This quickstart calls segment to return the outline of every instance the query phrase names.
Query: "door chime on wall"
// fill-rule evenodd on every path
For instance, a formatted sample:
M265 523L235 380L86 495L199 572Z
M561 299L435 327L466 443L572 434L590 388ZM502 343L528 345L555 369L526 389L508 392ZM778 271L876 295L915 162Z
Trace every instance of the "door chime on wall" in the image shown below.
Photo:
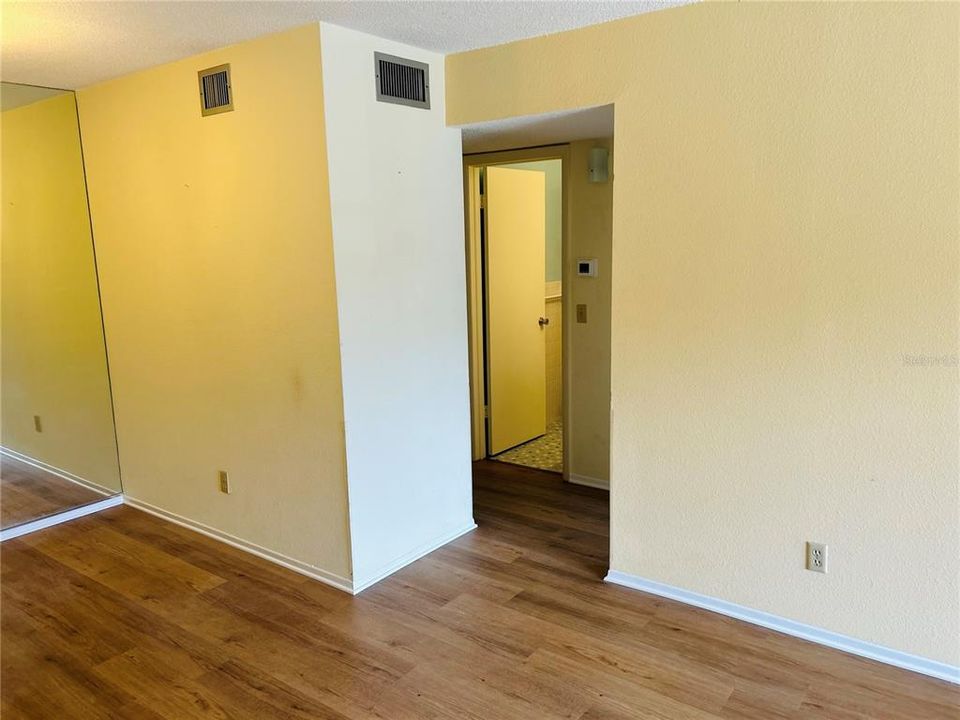
M609 152L608 148L596 147L590 150L588 165L588 181L592 183L603 183L608 181L609 173L608 165L609 163Z

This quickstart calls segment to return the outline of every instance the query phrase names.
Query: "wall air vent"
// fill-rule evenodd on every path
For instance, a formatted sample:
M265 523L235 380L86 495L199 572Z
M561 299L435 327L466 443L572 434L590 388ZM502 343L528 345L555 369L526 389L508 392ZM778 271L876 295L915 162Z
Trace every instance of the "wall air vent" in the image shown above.
M376 97L378 101L426 109L430 109L429 88L429 65L381 53L375 51Z
M229 63L203 70L198 72L201 106L201 115L206 116L234 110L233 101L233 94L230 75L230 68Z

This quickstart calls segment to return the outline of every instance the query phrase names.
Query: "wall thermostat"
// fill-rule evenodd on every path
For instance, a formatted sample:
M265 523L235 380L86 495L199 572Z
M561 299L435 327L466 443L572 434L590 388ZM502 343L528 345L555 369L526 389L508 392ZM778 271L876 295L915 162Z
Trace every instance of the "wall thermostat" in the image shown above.
M597 277L597 258L582 258L577 260L577 275L580 277Z

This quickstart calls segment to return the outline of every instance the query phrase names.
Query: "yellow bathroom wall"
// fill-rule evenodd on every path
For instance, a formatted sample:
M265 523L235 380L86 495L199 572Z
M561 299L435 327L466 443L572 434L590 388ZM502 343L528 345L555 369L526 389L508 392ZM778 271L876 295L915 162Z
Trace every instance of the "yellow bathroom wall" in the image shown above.
M588 28L451 56L447 60L447 121L453 125L615 102L617 162L613 190L611 361L611 567L617 571L747 606L943 663L960 666L960 496L958 492L958 348L960 175L957 164L960 6L946 3L705 3L667 10ZM828 543L831 565L826 576L803 570L805 540Z
M158 510L189 519L342 585L350 574L342 399L327 169L319 27L311 25L210 52L83 89L78 96L114 386L120 454L127 496ZM197 70L229 62L236 110L201 118ZM232 494L218 491L219 470L228 471Z
M0 207L2 226L0 301L2 308L2 439L0 445L50 465L113 492L121 490L92 244L74 94L67 92L51 98L7 110L0 115L0 146L2 150L2 203ZM35 429L34 416L40 416L41 433Z

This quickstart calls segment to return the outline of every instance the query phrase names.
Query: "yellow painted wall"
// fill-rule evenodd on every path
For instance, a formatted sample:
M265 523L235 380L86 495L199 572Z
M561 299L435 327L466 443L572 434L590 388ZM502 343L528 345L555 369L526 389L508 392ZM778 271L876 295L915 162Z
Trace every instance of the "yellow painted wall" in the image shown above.
M319 27L311 25L179 61L84 89L78 95L114 385L120 452L126 491L133 498L216 528L329 575L350 576L342 401L324 124ZM236 111L201 118L197 84L197 70L230 62ZM217 470L228 470L234 492L228 496L217 492Z
M0 116L0 145L2 149L2 263L0 299L2 318L2 445L111 490L121 490L96 279L74 95L66 93L4 112ZM34 414L41 417L42 433L35 432Z
M447 61L448 122L456 124L615 102L617 169L614 185L612 310L611 563L614 569L720 598L954 665L960 664L960 534L958 484L958 209L958 57L960 8L957 4L834 3L723 3L686 6L571 32L450 56ZM828 542L831 566L827 576L803 571L803 541Z
M569 473L593 483L602 484L609 481L610 431L611 270L613 182L588 183L588 165L590 149L603 146L611 151L609 165L612 178L612 142L609 138L572 142L570 146L568 182L570 207L568 215L571 253L567 286L570 313L568 355L570 359L568 457ZM593 278L577 277L575 264L578 258L597 258L599 275ZM587 305L587 323L576 323L575 307L579 304Z

